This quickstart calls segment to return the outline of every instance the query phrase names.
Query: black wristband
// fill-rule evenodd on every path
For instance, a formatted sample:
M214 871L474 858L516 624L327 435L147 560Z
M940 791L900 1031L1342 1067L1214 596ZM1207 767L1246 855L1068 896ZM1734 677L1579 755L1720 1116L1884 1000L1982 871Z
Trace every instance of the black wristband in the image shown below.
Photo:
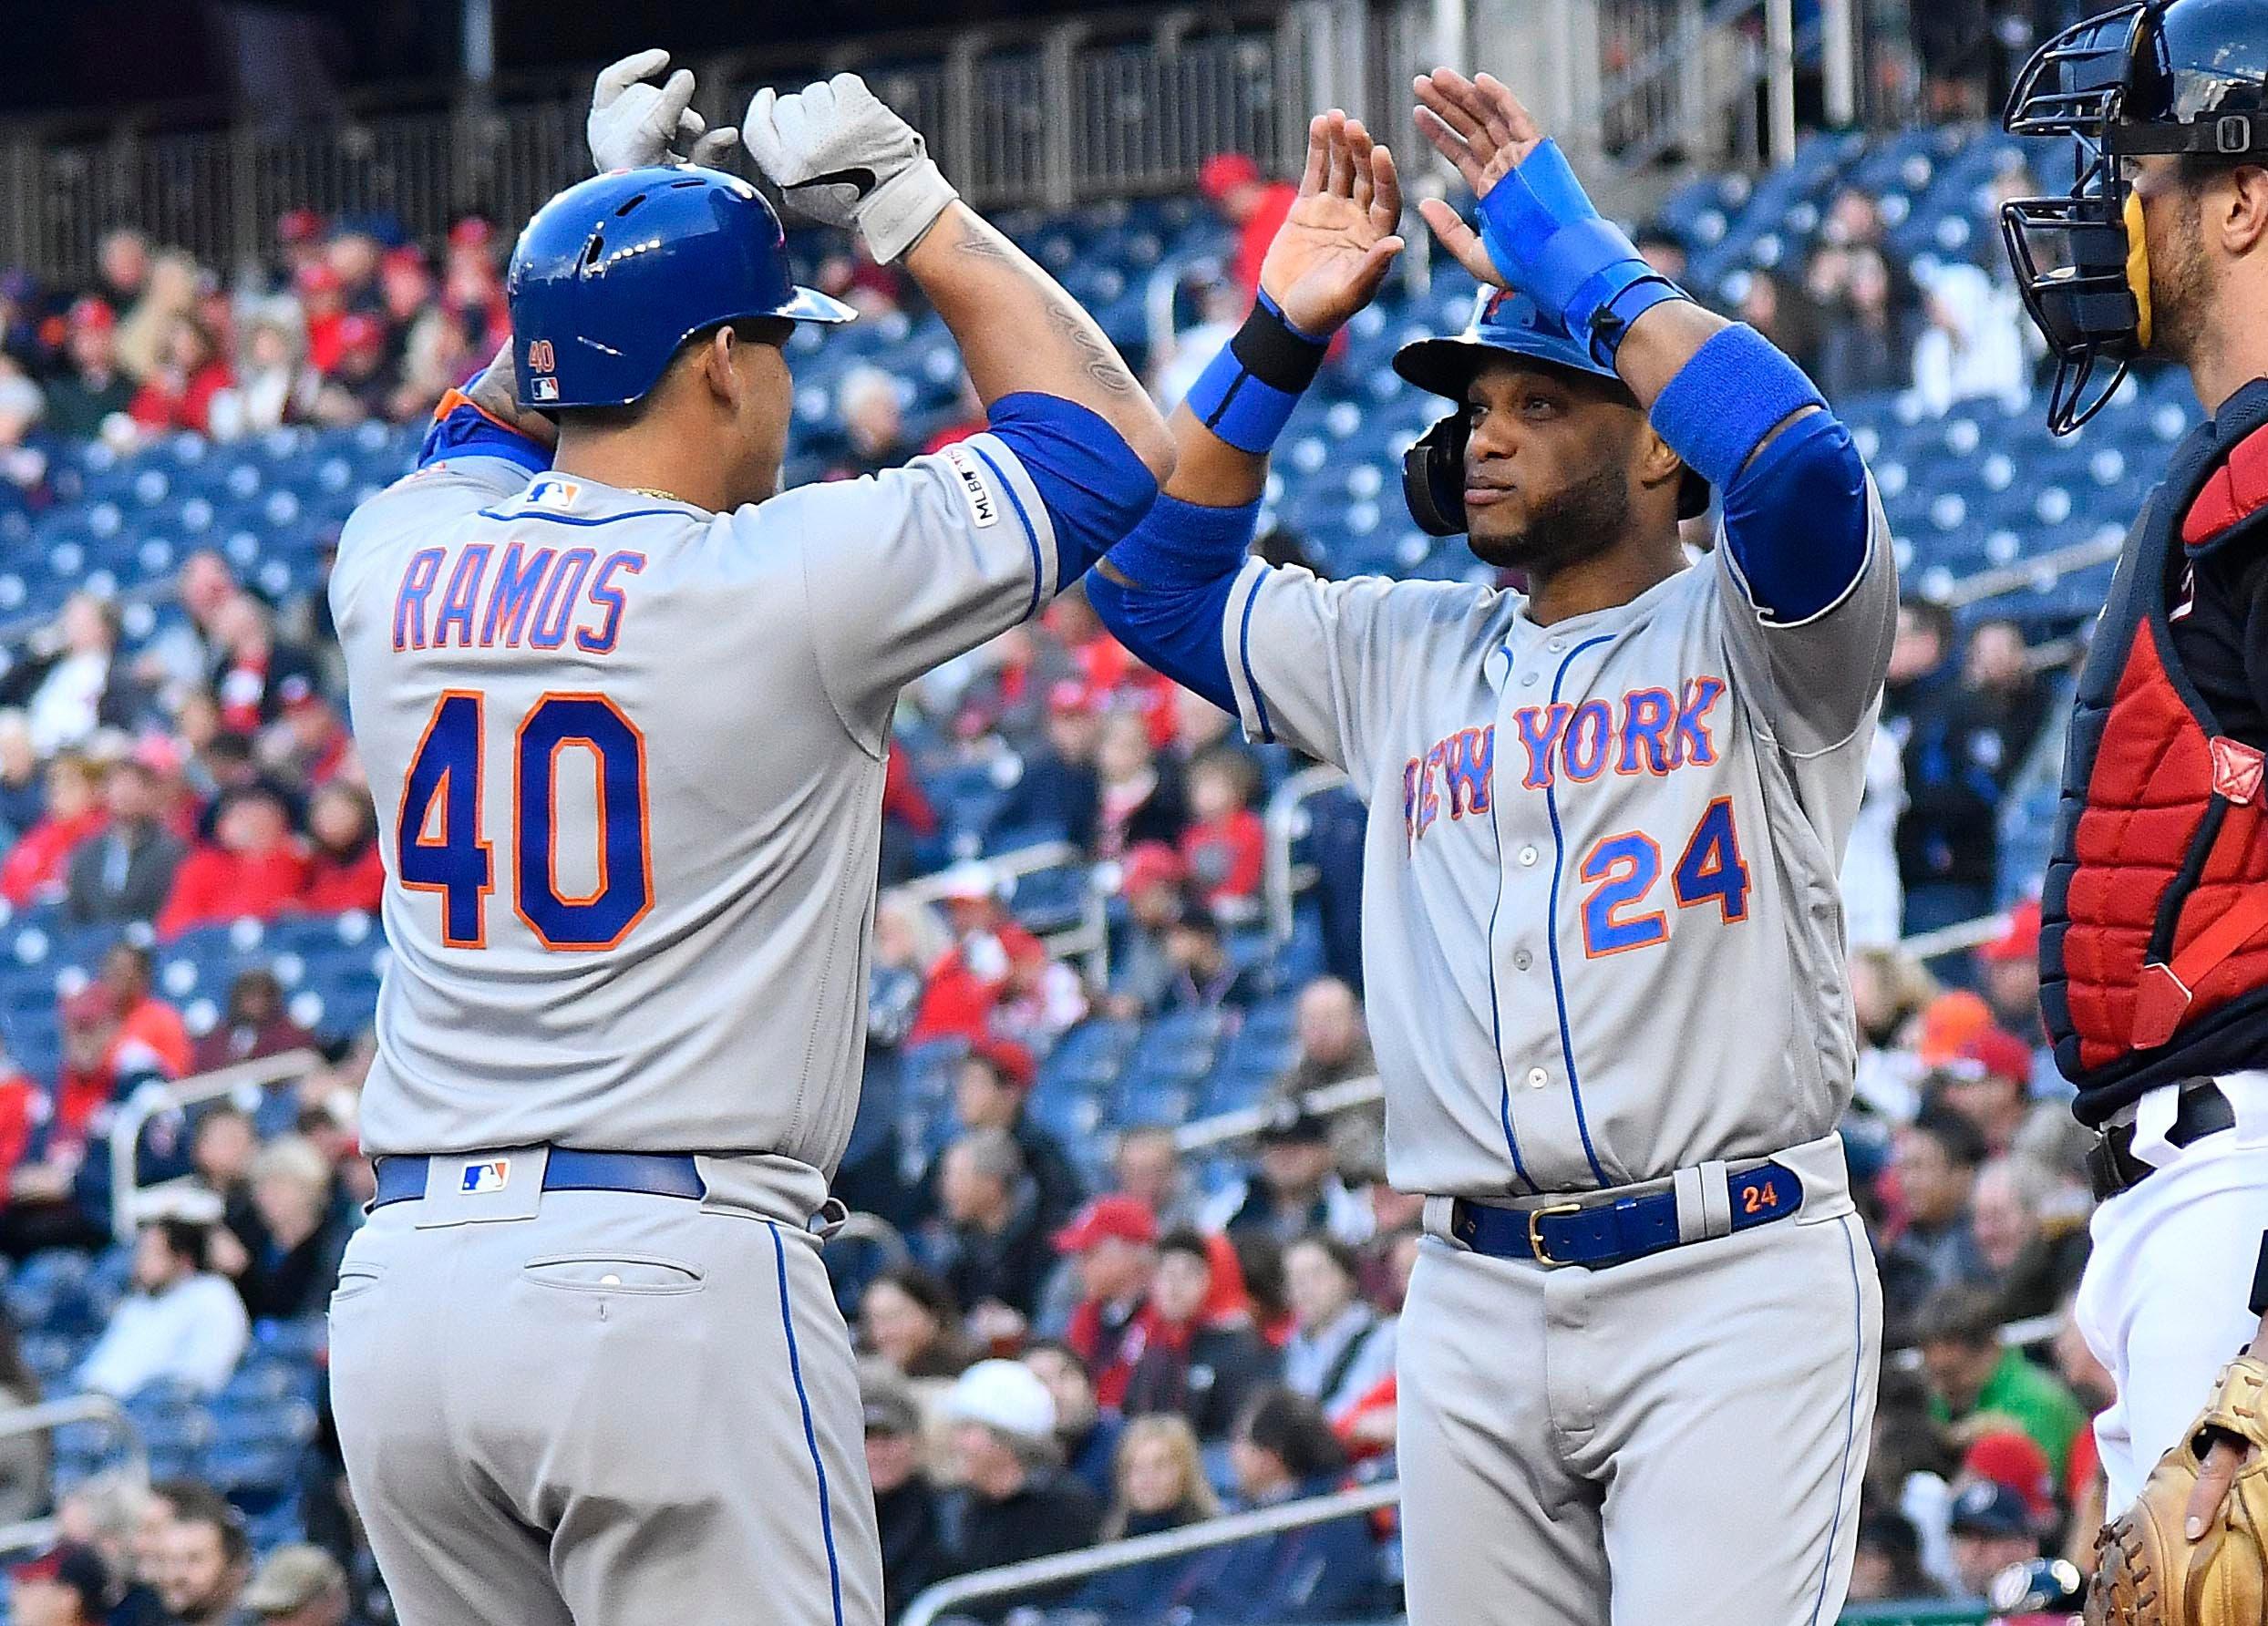
M1314 378L1328 350L1328 341L1316 339L1293 327L1265 293L1259 295L1250 314L1228 346L1241 366L1260 382L1293 396L1304 392Z
M2263 1234L2259 1259L2257 1263L2248 1306L2255 1315L2268 1317L2268 1234Z

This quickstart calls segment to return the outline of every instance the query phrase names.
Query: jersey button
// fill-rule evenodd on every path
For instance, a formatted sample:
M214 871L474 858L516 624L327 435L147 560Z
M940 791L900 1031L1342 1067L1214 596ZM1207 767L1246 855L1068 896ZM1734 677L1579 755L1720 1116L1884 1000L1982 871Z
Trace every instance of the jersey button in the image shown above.
M1526 1082L1531 1088L1541 1088L1548 1083L1548 1075L1543 1068L1538 1067L1530 1069L1526 1076Z
M1566 641L1562 638L1554 638L1548 643L1548 650L1554 653L1561 653L1566 648Z
M1538 680L1538 674L1531 671L1523 675L1521 680L1522 686L1533 686Z
M1530 968L1532 963L1532 956L1528 950L1516 950L1512 957L1513 963L1516 969L1523 972Z
M1518 861L1524 867L1531 867L1538 861L1539 856L1538 849L1532 845L1522 846L1518 854Z

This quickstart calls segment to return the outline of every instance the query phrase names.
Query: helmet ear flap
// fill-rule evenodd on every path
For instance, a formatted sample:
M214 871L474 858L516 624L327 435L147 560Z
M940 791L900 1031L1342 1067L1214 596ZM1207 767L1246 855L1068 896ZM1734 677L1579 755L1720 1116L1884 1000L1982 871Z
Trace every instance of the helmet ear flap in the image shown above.
M1463 495L1465 453L1470 427L1469 415L1460 409L1435 422L1403 455L1403 493L1411 515L1422 530L1433 536L1451 536L1465 533L1467 521Z

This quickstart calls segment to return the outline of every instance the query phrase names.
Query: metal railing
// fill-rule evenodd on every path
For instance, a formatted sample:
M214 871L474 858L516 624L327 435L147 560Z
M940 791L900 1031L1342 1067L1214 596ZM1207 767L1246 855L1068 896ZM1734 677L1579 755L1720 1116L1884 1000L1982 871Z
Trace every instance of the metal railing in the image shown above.
M143 1189L137 1184L137 1154L142 1131L152 1117L242 1091L252 1095L271 1086L304 1075L325 1065L322 1057L311 1050L298 1049L244 1062L168 1084L138 1090L119 1106L110 1132L110 1189L114 1235L121 1241L130 1240L143 1215L183 1183L171 1180Z
M1183 188L1212 152L1246 150L1274 170L1290 167L1303 138L1313 57L1303 46L1322 0L1228 0L1228 4L1107 12L1018 31L901 32L788 51L750 51L696 61L707 116L735 120L758 85L795 86L843 67L861 68L924 135L962 191L981 206L1048 206ZM460 213L483 212L511 232L551 195L589 172L582 131L592 71L496 85L492 98L438 106L430 87L418 98L353 103L336 124L304 130L220 126L211 109L158 109L112 118L98 135L57 119L0 126L0 262L62 280L86 276L103 232L130 223L212 265L232 268L264 258L280 215L304 207L335 218L390 216L413 236L436 237Z
M1398 1480L1386 1480L1332 1494L1229 1515L1173 1529L980 1571L933 1585L914 1597L900 1626L930 1626L957 1609L974 1602L1081 1580L1156 1559L1180 1557L1240 1541L1367 1514L1399 1504Z
M1292 845L1308 831L1305 803L1316 796L1349 784L1347 776L1335 767L1318 765L1291 775L1269 799L1263 817L1265 839L1263 882L1264 915L1272 942L1281 944L1292 936L1295 898L1315 880L1313 869L1294 864Z
M0 1439L32 1434L49 1435L66 1425L85 1422L101 1425L121 1442L127 1476L138 1485L148 1481L148 1457L139 1429L117 1400L103 1394L87 1394L0 1413ZM57 1520L51 1516L0 1526L0 1557L45 1549L57 1539Z

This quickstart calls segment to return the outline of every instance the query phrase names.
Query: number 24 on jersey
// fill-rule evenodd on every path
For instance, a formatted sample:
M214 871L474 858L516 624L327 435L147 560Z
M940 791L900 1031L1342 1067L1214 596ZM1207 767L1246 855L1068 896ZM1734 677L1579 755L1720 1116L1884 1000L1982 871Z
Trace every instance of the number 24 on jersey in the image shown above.
M549 693L521 718L515 730L510 804L506 812L515 911L544 947L565 952L614 948L650 910L653 900L644 737L611 700L591 693ZM438 700L407 774L396 838L395 872L404 889L439 896L444 944L468 950L486 947L486 902L496 889L494 851L483 822L488 800L484 781L485 696L478 691L451 690ZM585 752L596 764L597 881L590 890L570 893L559 881L557 810L562 755Z

